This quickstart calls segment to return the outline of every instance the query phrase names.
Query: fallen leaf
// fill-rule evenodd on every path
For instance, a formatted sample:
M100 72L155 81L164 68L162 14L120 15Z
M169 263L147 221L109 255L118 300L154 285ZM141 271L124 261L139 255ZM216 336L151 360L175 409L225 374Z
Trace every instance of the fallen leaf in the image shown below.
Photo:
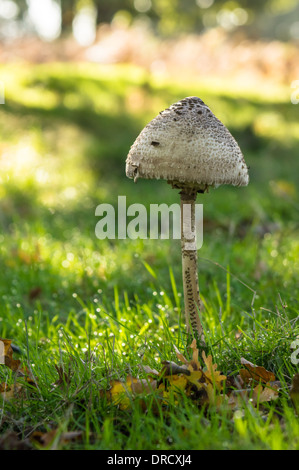
M266 402L270 401L275 400L278 398L278 386L276 385L271 386L270 384L266 384L265 388L260 384L258 384L253 390L252 399L254 404Z
M184 375L174 375L172 376L168 376L167 379L170 386L170 387L174 389L174 391L184 391L188 382L188 378Z
M205 371L205 377L209 379L216 387L219 390L223 389L222 388L222 382L226 380L228 378L224 375L222 375L220 371L217 371L217 365L212 363L212 356L210 355L209 354L208 358L203 350L202 355L203 359L207 369L207 371Z
M157 370L150 367L151 366L141 365L140 363L139 368L140 369L147 374L150 375L150 374L155 376L159 376L160 374Z
M204 374L202 370L193 370L191 365L190 364L189 369L190 375L188 376L187 377L188 382L196 386L197 390L201 390L203 387L203 383L205 382L205 378Z
M107 398L111 400L114 405L118 405L120 409L125 410L129 408L136 395L149 394L153 392L157 387L157 381L150 378L146 379L141 379L135 378L130 375L128 375L125 382L117 380L110 382L111 387L106 393Z
M31 442L38 445L39 447L46 448L50 447L53 443L56 437L59 433L59 429L54 429L47 432L34 431L30 437ZM82 440L83 436L83 431L69 431L61 433L58 437L58 441L55 446L59 445L65 445L71 442L76 442Z
M128 375L127 380L127 384L130 384L131 389L133 394L148 394L155 390L157 386L157 381L155 380L151 380L150 378L146 379L138 379Z
M245 368L240 370L239 373L241 378L245 384L249 383L253 381L265 383L275 381L275 375L271 372L268 371L263 367L255 365L252 363L243 358L241 358L241 363Z
M17 383L11 385L5 384L7 383L4 383L0 384L0 394L3 400L6 401L10 401L10 400L15 398L19 398L24 390L23 389L22 385Z
M192 360L187 363L194 369L192 370L201 370L201 365L198 359L199 350L198 349L196 346L196 339L194 339L191 344L190 347L192 350Z
M12 341L8 339L6 339L0 338L0 342L2 343L2 348L5 350L0 352L4 359L1 359L1 362L4 362L5 365L11 369L11 370L16 371L20 368L21 362L22 361L13 359L13 350L11 345Z
M175 363L171 361L162 361L163 367L161 373L162 375L167 376L181 374L190 375L190 373L189 369L185 366L180 366Z
M178 359L183 363L187 365L188 363L187 359L183 356L183 355L174 344L173 346L175 351Z
M54 383L50 392L52 392L55 388L60 387L65 388L63 389L68 389L72 379L72 372L70 366L69 366L67 371L65 370L63 366L59 366L56 364L54 364L56 370L58 374L58 378L55 383Z
M132 392L130 385L130 384L125 383L118 380L113 380L115 381L110 382L110 387L111 387L106 393L107 398L115 405L119 406L121 410L125 410L130 407L131 402L129 396L129 392Z
M8 431L0 437L0 450L30 450L32 449L32 445L29 440L30 439L24 439L22 440L16 432L12 431Z

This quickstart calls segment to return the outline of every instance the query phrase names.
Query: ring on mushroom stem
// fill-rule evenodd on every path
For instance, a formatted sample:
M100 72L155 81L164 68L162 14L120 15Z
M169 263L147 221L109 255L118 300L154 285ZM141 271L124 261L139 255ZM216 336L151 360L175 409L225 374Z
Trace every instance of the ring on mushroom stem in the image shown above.
M241 151L236 141L225 126L215 116L204 102L199 97L186 97L158 114L141 132L132 146L126 160L126 175L137 183L138 178L155 179L164 179L176 189L180 189L181 205L181 240L183 283L186 325L188 333L193 333L200 343L204 345L204 335L199 313L203 310L199 292L198 279L195 221L195 204L197 193L207 193L210 187L217 187L223 184L229 184L235 186L246 186L249 181L248 169ZM191 238L187 240L185 227L187 223L190 229ZM184 214L189 205L189 214L186 221Z

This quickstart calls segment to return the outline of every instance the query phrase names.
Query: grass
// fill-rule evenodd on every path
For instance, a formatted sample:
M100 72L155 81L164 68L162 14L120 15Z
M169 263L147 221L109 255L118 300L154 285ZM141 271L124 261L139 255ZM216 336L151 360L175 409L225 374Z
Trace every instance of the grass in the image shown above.
M0 108L1 141L0 174L0 297L0 337L11 339L21 350L20 358L30 366L39 386L34 392L27 385L25 397L2 402L0 432L5 436L12 429L23 441L35 431L59 430L47 447L96 449L187 449L299 449L298 418L290 402L288 388L292 377L299 369L291 361L291 343L298 335L298 241L299 179L297 107L291 104L287 89L267 86L267 93L242 89L240 93L224 85L159 81L139 69L127 66L99 67L92 65L53 64L38 66L1 66L1 79L6 85L6 104ZM238 373L241 356L272 371L283 386L278 400L256 408L250 404L235 412L201 408L193 401L182 396L179 406L172 396L163 406L154 394L146 398L147 414L138 398L129 410L120 410L102 395L112 379L123 379L129 374L142 376L139 364L161 369L162 360L176 360L173 344L189 357L182 315L182 291L179 241L155 240L98 240L95 236L95 207L104 202L117 206L117 195L126 195L128 206L136 202L145 204L178 202L178 193L161 181L140 181L135 185L124 175L124 162L130 146L144 125L162 109L181 97L199 95L228 127L239 142L250 169L251 182L247 188L222 187L198 199L204 204L204 243L199 253L199 284L205 307L203 318L209 351L223 373ZM72 373L70 385L54 387L58 376L55 364ZM83 440L64 442L58 437L73 429L83 431ZM15 375L7 367L0 367L0 382L14 383Z

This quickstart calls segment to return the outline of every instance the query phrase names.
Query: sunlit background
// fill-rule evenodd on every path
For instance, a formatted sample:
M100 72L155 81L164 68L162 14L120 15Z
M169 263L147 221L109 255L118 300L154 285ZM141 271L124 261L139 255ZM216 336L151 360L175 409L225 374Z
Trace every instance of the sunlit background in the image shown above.
M299 290L299 1L291 0L0 0L0 338L11 339L21 352L22 368L19 375L5 366L0 368L0 449L28 442L34 432L51 434L51 446L58 449L68 431L82 431L85 439L68 445L92 447L96 432L95 448L102 449L272 449L298 449L298 413L291 409L289 389L298 365L291 363L291 342L298 338ZM141 180L136 184L125 176L125 161L131 145L145 125L165 108L187 96L199 96L237 139L249 169L250 184L246 187L223 186L198 195L197 202L203 204L203 246L198 252L199 288L204 307L201 313L208 347L218 370L232 377L240 371L241 357L274 373L282 387L277 401L253 405L246 383L241 408L230 410L230 398L221 412L221 400L207 410L204 388L180 399L149 395L150 409L142 398L133 409L122 410L111 404L108 393L101 394L115 380L144 376L143 365L161 371L164 360L178 361L174 347L191 359L184 321L180 240L120 239L97 239L95 232L97 222L96 209L101 202L114 206L118 233L118 196L125 196L127 204L143 203L149 213L150 204L179 204L179 193L164 181ZM260 397L261 383L252 391ZM235 387L228 379L226 392Z
M297 236L299 167L297 150L299 134L298 108L291 100L293 82L299 79L299 2L292 0L79 0L0 0L0 81L5 92L5 104L0 105L0 241L1 264L6 269L1 274L0 290L4 308L11 309L17 305L30 310L37 301L51 315L67 315L70 308L76 308L75 298L95 301L100 309L115 302L116 291L130 299L137 295L158 309L153 292L171 292L169 269L173 270L179 291L181 287L180 244L166 241L97 240L95 236L95 208L102 202L117 205L117 195L126 195L128 204L143 202L147 207L152 203L178 203L178 194L164 182L140 181L135 185L125 177L125 160L130 147L145 124L163 109L185 96L196 95L202 98L225 124L239 142L250 170L250 185L246 188L221 187L204 197L204 245L200 252L202 257L211 260L199 271L201 292L217 309L226 293L226 273L212 262L231 267L231 271L254 289L262 289L254 300L264 306L276 301L278 291L283 291L295 310L298 303L296 296L299 245ZM231 283L234 313L244 321L241 311L251 305L252 293L236 280ZM177 317L170 310L169 317L176 328Z

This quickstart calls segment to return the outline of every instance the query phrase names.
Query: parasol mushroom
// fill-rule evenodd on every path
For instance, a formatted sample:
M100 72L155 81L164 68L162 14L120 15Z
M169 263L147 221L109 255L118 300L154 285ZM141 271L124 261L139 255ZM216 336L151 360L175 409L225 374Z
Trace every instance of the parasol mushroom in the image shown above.
M228 184L236 186L246 186L249 181L248 170L241 151L237 143L226 127L219 121L204 102L197 97L187 97L178 102L161 112L142 130L132 146L126 160L126 175L137 183L138 178L155 179L165 179L173 188L180 189L181 205L181 238L183 285L185 309L185 315L188 334L192 330L195 336L204 344L204 335L199 313L202 309L202 304L199 293L197 265L197 255L195 233L195 204L197 193L206 193L210 187L217 187L223 184ZM189 236L186 232L186 225L189 226ZM190 210L185 211L187 204ZM189 214L187 218L183 214Z

